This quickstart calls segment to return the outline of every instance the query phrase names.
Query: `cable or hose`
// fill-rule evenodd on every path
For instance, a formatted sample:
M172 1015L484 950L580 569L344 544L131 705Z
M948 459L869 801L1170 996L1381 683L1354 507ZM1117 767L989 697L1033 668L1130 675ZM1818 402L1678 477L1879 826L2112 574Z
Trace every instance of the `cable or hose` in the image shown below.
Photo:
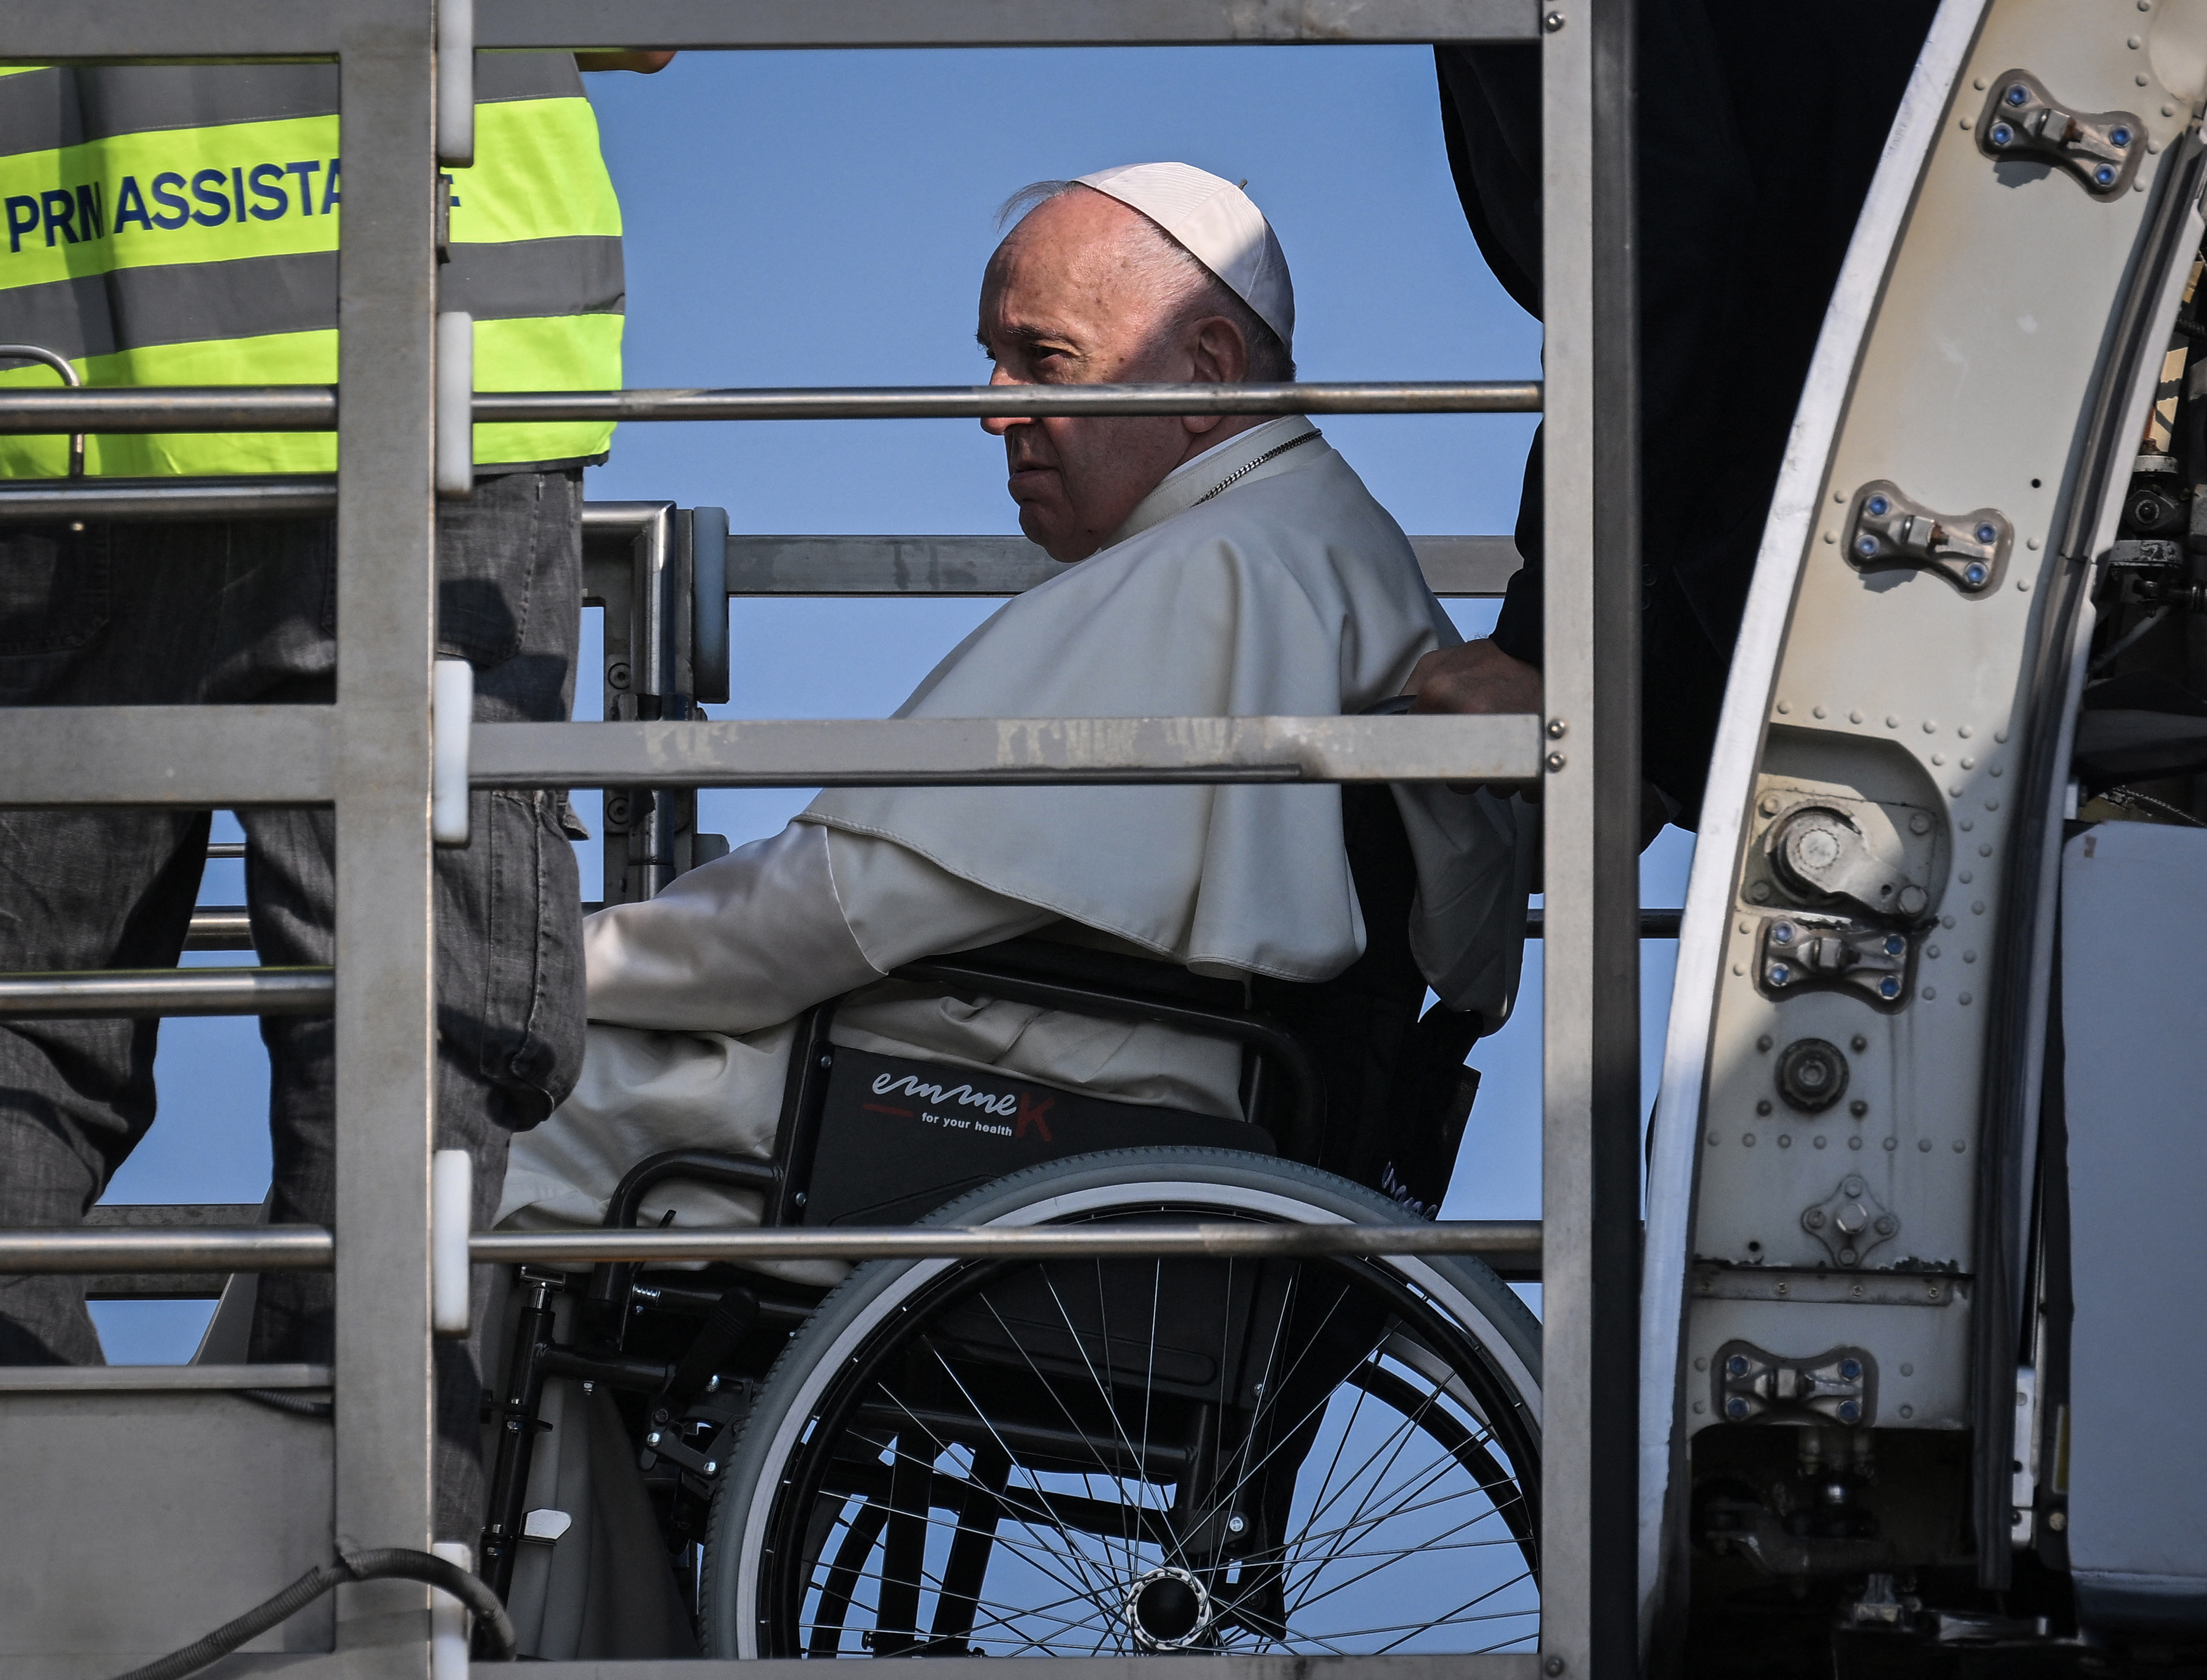
M233 1390L238 1396L266 1408L290 1414L321 1419L333 1417L333 1401L275 1390L247 1389Z
M2087 675L2096 675L2140 640L2169 615L2168 607L2164 606L2154 610L2089 664Z
M118 1677L117 1680L182 1680L284 1621L339 1584L387 1578L414 1580L437 1587L460 1599L478 1619L495 1660L511 1660L517 1649L516 1633L503 1605L485 1583L457 1564L422 1551L401 1548L386 1548L339 1554L335 1563L312 1569L272 1598L186 1647Z

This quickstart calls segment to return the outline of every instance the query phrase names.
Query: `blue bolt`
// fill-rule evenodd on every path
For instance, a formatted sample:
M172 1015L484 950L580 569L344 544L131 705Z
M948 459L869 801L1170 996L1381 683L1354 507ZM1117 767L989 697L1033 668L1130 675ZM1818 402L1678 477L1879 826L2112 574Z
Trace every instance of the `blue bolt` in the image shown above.
M2109 139L2112 144L2118 148L2126 147L2132 140L2131 133L2126 127L2118 127L2110 132Z
M1773 929L1771 937L1773 943L1781 945L1789 944L1794 936L1794 930L1790 924L1779 923Z
M2010 145L2014 138L2014 130L2006 123L1995 123L1989 132L1989 137L1995 146L2005 147Z
M1987 570L1983 564L1974 562L1965 567L1964 575L1965 582L1973 588L1982 585L1987 577Z
M1996 541L1998 535L1997 528L1990 523L1980 523L1977 529L1976 535L1978 541L1984 543L1991 543Z
M1734 1420L1743 1420L1749 1414L1749 1403L1743 1396L1732 1396L1726 1400L1725 1408L1726 1416Z
M1729 1358L1726 1363L1727 1374L1736 1378L1745 1375L1749 1368L1749 1363L1745 1356L1736 1353Z
M1866 504L1868 511L1875 517L1882 517L1889 511L1890 504L1887 498L1881 494L1872 496Z
M1876 538L1865 533L1857 539L1855 547L1857 554L1865 559L1875 556L1879 551L1880 545Z
M1859 1361L1851 1358L1842 1360L1839 1367L1839 1373L1843 1379L1850 1382L1858 1380L1862 1375L1862 1367Z
M1850 1424L1857 1422L1861 1415L1861 1408L1858 1402L1851 1399L1842 1402L1837 1409L1840 1421Z
M1900 983L1891 976L1881 980L1878 989L1881 996L1889 1001L1897 998L1900 990Z
M2012 107L2020 107L2029 101L2029 90L2021 84L2012 85L2007 92L2006 101Z
M1904 954L1905 948L1905 941L1899 936L1888 936L1884 943L1885 953L1890 956L1899 956Z
M2104 187L2113 183L2116 176L2116 171L2113 165L2102 164L2094 172L2094 180L2099 185Z
M1780 986L1789 983L1791 978L1790 967L1784 964L1775 964L1768 970L1767 976L1770 983Z

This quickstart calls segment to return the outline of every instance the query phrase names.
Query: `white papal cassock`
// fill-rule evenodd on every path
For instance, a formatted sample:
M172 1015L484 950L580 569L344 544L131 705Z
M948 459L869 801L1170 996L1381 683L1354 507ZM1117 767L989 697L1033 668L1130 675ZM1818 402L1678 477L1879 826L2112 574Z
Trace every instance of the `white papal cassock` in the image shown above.
M905 962L1046 930L1213 972L1321 981L1355 961L1365 936L1343 840L1338 788L1327 784L830 790L782 832L685 875L653 901L609 907L585 923L591 1034L579 1088L541 1127L515 1138L500 1219L521 1224L598 1223L621 1172L648 1153L685 1145L769 1154L795 1015L822 999L867 988L839 1010L832 1036L840 1044L1007 1072L1117 1099L1237 1115L1238 1051L1155 1025L1100 1021L1008 1002L929 995L882 978ZM1007 604L941 662L897 714L938 717L1318 715L1357 713L1398 692L1422 654L1460 640L1423 581L1407 538L1339 455L1299 416L1241 433L1167 476L1098 553ZM1499 1025L1515 993L1531 844L1520 844L1521 803L1420 786L1395 790L1420 872L1412 948L1443 999ZM651 1220L672 1207L679 1223L753 1223L757 1198L673 1184L648 1200Z

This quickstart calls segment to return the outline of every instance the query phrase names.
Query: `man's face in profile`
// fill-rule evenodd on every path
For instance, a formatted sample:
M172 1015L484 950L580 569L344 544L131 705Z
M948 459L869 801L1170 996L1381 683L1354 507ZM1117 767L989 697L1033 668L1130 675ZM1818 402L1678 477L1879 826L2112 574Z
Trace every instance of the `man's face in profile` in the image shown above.
M1190 319L1185 281L1155 257L1158 236L1137 212L1102 193L1078 188L1040 205L1017 226L993 257L984 277L978 338L995 364L990 383L997 385L1239 381L1246 376L1247 354L1239 330L1221 316ZM1222 416L989 419L983 426L1005 438L1009 487L1026 535L1059 561L1078 560L1093 553L1169 472L1241 427L1221 430Z

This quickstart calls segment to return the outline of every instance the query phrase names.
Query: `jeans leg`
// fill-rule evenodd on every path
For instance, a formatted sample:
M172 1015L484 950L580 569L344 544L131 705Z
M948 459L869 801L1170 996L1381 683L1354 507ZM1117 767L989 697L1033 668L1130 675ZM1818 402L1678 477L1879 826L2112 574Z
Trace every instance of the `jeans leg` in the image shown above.
M118 810L0 812L0 971L63 971L173 966L183 945L204 861L208 813ZM55 1020L0 1023L0 1226L75 1226L153 1122L157 1020ZM15 1276L0 1279L0 1364L103 1363L78 1276Z
M472 797L470 846L437 854L435 894L438 1050L436 1147L466 1149L475 1162L475 1222L487 1226L500 1200L509 1132L536 1124L566 1095L579 1068L583 1025L577 874L555 795L480 793ZM479 482L474 499L439 510L440 653L475 664L478 720L553 720L567 716L580 623L580 491L577 474L518 474ZM262 1023L272 1060L272 1134L276 1161L274 1217L328 1224L334 1219L333 1026L326 1019L272 1017ZM334 823L326 810L245 814L254 933L263 962L318 964L333 960ZM477 1542L481 1522L480 1310L473 1337L437 1344L435 1482L439 1538ZM251 1340L254 1360L326 1361L333 1353L333 1284L326 1274L265 1275ZM487 1296L488 1270L478 1269L478 1308Z

